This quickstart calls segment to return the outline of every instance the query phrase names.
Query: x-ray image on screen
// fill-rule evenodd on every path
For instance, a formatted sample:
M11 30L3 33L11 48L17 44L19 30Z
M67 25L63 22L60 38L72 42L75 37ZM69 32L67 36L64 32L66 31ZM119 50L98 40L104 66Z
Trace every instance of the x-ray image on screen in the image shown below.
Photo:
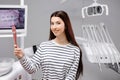
M23 29L25 25L24 26L25 20L23 19L25 19L24 15L25 17L25 12L24 8L0 8L0 29L11 29L11 28L14 24L16 27L16 29Z

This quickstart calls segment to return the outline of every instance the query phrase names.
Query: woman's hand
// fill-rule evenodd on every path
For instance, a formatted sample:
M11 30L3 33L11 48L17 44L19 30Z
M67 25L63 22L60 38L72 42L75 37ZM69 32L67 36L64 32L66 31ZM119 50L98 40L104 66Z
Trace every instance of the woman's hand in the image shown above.
M14 45L14 52L15 56L19 59L23 57L24 55L24 54L21 48L20 48L16 45Z

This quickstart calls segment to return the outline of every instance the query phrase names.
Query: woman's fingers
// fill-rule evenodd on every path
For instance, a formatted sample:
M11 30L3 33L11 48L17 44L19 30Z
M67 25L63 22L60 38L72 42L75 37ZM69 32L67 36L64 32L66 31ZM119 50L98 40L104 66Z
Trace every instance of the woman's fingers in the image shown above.
M20 48L16 45L14 45L14 52L15 56L19 57L17 58L22 58L23 57L23 53L21 48Z
M18 48L18 46L16 45L14 45L14 48Z

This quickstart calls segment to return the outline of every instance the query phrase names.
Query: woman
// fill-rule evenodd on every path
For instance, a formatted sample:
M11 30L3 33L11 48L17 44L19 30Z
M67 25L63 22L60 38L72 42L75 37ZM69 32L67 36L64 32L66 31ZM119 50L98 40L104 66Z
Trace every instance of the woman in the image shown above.
M50 33L49 40L41 43L37 49L36 53L34 54L32 58L28 58L28 57L24 55L23 51L16 45L13 47L15 47L14 51L15 55L19 58L20 62L25 69L30 73L32 73L36 72L41 66L43 75L42 79L45 80L78 80L79 76L83 73L82 54L81 50L75 39L73 32L72 27L68 14L64 11L57 11L53 13L52 14L50 18Z

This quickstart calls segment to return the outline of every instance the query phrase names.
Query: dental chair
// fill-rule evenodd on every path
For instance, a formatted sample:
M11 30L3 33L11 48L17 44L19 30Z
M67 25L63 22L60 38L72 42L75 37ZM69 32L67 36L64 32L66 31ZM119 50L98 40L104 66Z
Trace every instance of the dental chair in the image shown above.
M19 61L15 61L13 64L13 66L12 70L8 73L2 76L0 76L0 80L32 80L32 74L30 74L27 72L25 70L22 66ZM33 47L29 47L24 49L25 55L30 57L34 54L37 49L36 45L31 46Z

